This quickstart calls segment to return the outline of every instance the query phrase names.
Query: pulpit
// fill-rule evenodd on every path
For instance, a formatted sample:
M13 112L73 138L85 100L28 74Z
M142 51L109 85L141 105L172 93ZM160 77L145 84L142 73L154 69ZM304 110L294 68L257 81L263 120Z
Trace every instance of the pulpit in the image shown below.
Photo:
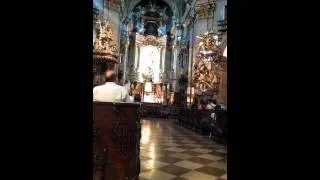
M140 104L136 103L122 103L100 102L94 102L93 105L94 141L93 148L93 180L134 180L138 179L140 168L140 162L139 155L141 130L140 125L140 119L139 112Z

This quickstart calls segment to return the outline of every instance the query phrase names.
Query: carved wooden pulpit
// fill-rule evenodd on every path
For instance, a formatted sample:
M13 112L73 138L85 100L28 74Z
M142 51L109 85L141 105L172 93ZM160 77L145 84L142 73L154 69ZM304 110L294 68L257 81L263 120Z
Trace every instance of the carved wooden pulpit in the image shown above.
M124 103L94 102L93 105L94 140L93 149L93 180L137 180L140 172L140 162L139 155L141 130L140 125L140 119L139 112L140 104L136 103Z

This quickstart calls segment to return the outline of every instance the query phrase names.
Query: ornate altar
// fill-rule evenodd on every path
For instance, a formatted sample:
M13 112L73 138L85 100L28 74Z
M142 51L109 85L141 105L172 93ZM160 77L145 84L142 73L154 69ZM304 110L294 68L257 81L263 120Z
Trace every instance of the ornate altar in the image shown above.
M199 39L196 61L193 66L193 85L195 88L195 93L198 95L204 95L211 96L215 95L219 92L220 74L219 72L223 69L225 61L222 57L222 52L219 45L217 43L217 39L212 32L208 32L196 37Z
M167 90L167 86L166 85L162 83L158 83L144 82L143 83L135 81L136 82L131 83L130 88L130 94L134 96L134 95L138 95L137 94L141 96L141 100L142 102L159 103L163 104L165 100L166 101Z
M172 68L176 69L176 59L179 54L173 55L172 45L173 39L170 37L176 34L172 30L176 25L173 19L173 12L167 5L156 1L152 1L145 4L138 5L133 9L132 23L130 27L133 25L130 37L129 48L130 46L130 53L128 64L129 71L128 78L133 84L131 87L131 91L132 95L137 94L141 94L142 102L157 103L164 103L167 99L171 99L167 95L169 77L168 73Z
M133 82L132 84L131 82L130 89L130 94L133 95L133 96L139 94L142 98L143 92L143 84L139 82Z
M101 19L97 20L96 25L97 35L93 42L93 78L94 85L99 85L103 83L104 83L104 74L107 69L114 69L117 62L118 54L117 47L111 25L110 24L107 20L99 20Z

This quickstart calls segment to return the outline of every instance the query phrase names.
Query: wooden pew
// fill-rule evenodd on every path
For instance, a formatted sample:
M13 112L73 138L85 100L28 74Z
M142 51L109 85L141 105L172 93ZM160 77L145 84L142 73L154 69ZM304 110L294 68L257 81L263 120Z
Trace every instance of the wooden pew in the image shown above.
M142 105L144 113L144 116L149 117L160 117L161 115L161 104L157 103L153 103L143 102Z
M93 149L93 180L137 180L140 172L140 161L139 157L141 129L140 126L140 117L138 111L141 105L137 103L124 103L94 102L93 105L94 140Z

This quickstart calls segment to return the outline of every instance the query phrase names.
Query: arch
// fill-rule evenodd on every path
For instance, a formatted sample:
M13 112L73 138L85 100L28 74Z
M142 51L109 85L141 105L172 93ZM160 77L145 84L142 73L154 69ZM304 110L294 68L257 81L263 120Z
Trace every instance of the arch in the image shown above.
M174 4L174 0L161 0L168 4L172 11L174 16L177 18L175 19L179 19L180 17L179 11L175 3ZM135 7L141 0L132 0L129 6L128 11L129 12L131 12Z

